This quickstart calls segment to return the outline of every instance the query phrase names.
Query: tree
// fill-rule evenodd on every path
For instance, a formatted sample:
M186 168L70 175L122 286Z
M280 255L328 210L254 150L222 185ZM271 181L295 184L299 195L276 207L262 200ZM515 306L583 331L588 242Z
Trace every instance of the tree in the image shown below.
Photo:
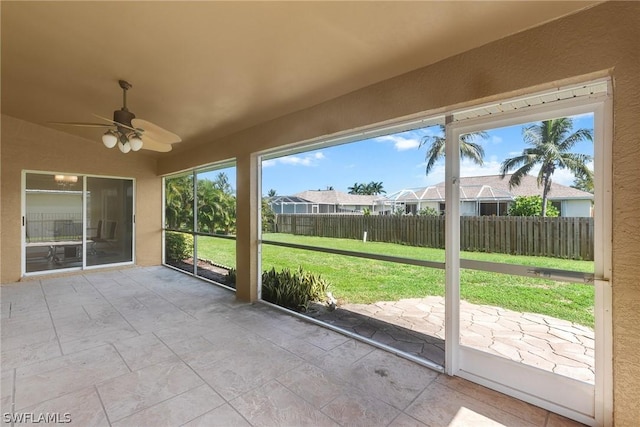
M270 232L274 231L274 227L275 221L276 216L269 203L268 198L262 198L261 208L261 212L262 232Z
M429 144L425 156L426 163L425 174L428 175L438 161L444 157L445 153L445 125L438 125L440 129L440 135L428 135L422 138L419 147ZM478 165L483 165L484 154L484 150L482 146L474 141L477 139L488 139L488 132L481 131L464 134L460 138L460 155L462 159L468 158Z
M383 188L383 183L381 182L373 182L373 181L366 185L366 188L367 194L372 195L376 195L381 194L386 192Z
M362 194L363 186L364 185L357 182L355 182L353 186L347 188L349 194Z
M268 192L267 197L274 197L278 194L277 193L275 189L270 189Z
M523 178L536 166L541 166L537 178L538 187L542 186L542 217L546 216L548 194L551 188L552 176L557 169L568 169L576 176L584 176L592 180L594 175L587 165L592 160L591 156L570 151L577 143L585 140L592 141L592 129L579 129L573 132L573 122L571 118L558 118L527 126L523 128L523 141L531 147L524 149L522 154L505 160L501 165L500 172L502 178L511 171L515 169L509 181L509 188L518 186Z
M534 196L519 196L515 198L514 202L510 205L508 213L511 216L542 216L542 198L536 195ZM558 217L559 213L556 207L552 205L547 201L546 217Z
M376 182L372 181L367 184L354 182L354 186L348 187L349 194L366 195L376 195L381 194L386 192L383 188L383 182Z
M576 174L573 185L571 187L587 192L592 193L594 192L594 188L593 177L589 177L582 174Z
M193 225L193 179L191 175L173 178L167 178L165 181L165 218L167 227L173 229L192 229Z

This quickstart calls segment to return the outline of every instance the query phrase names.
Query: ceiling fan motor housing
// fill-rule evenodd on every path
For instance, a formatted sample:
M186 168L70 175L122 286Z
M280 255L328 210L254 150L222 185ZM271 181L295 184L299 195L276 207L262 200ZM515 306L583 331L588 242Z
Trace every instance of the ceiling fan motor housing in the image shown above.
M134 114L127 110L122 109L114 111L113 121L123 124L130 127L133 127L131 121L135 118ZM125 129L120 129L120 127L117 128L125 134L129 131Z

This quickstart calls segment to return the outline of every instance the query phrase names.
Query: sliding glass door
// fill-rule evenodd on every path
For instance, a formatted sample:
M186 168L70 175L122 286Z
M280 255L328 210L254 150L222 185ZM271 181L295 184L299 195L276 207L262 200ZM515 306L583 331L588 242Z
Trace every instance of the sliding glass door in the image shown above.
M128 262L133 261L133 181L129 179L122 179L87 177L87 234L86 238L87 244L87 257L86 262L89 266Z
M515 396L587 424L606 424L607 399L602 393L610 371L606 365L609 279L608 272L610 217L606 212L610 165L606 154L605 117L606 93L585 101L565 103L558 107L544 106L521 113L505 113L497 117L463 120L448 127L450 154L464 151L460 148L471 135L480 135L492 142L490 163L484 169L495 168L495 175L477 174L478 166L457 156L447 167L447 183L452 196L446 203L461 208L470 194L497 199L502 189L516 195L509 203L507 216L465 216L460 209L452 209L448 217L452 225L450 239L454 246L448 248L449 332L447 372ZM481 229L485 238L478 243L468 239L475 229ZM494 254L492 259L478 255L484 252ZM525 195L526 188L533 189L535 196ZM491 303L478 303L487 298Z
M27 173L25 183L25 212L23 223L25 242L24 256L25 262L25 272L30 273L42 271L82 267L83 263L83 176L74 175Z
M134 184L132 179L84 176L73 174L30 172L24 172L23 222L23 274L63 270L78 269L93 266L133 263L134 227Z

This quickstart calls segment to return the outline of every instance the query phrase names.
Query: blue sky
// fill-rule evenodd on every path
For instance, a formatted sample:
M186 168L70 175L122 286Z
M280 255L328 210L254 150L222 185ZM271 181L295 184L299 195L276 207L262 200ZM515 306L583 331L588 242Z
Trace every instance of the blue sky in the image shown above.
M271 189L275 189L278 195L291 195L307 190L325 189L330 186L337 190L345 192L355 183L382 182L385 190L390 193L406 188L412 188L436 184L444 180L444 160L437 163L429 175L425 175L425 157L426 147L420 147L420 140L439 131L437 126L375 138L353 143L311 151L264 161L262 172L263 179L262 188L263 196ZM522 125L490 130L488 139L480 141L485 150L484 166L479 166L469 161L463 161L461 165L462 176L496 175L503 160L521 153L525 146L522 140ZM574 129L584 128L593 129L593 115L574 116ZM553 175L554 182L570 186L573 182L573 177L568 171L560 170ZM593 155L593 144L587 141L576 145L574 151ZM221 171L227 173L233 186L235 182L235 168L228 168L206 174L210 177Z

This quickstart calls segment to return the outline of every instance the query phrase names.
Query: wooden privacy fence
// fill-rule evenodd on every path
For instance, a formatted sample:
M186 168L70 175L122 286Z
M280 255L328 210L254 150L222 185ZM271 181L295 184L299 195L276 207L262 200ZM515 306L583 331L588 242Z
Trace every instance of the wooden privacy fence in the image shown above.
M461 218L460 242L462 251L474 251L588 260L593 260L593 237L594 227L592 218L573 217L561 218L486 216ZM433 248L445 248L445 218L441 216L375 216L328 214L277 214L275 232L312 236L355 239L362 239L366 230L368 241L386 242Z

